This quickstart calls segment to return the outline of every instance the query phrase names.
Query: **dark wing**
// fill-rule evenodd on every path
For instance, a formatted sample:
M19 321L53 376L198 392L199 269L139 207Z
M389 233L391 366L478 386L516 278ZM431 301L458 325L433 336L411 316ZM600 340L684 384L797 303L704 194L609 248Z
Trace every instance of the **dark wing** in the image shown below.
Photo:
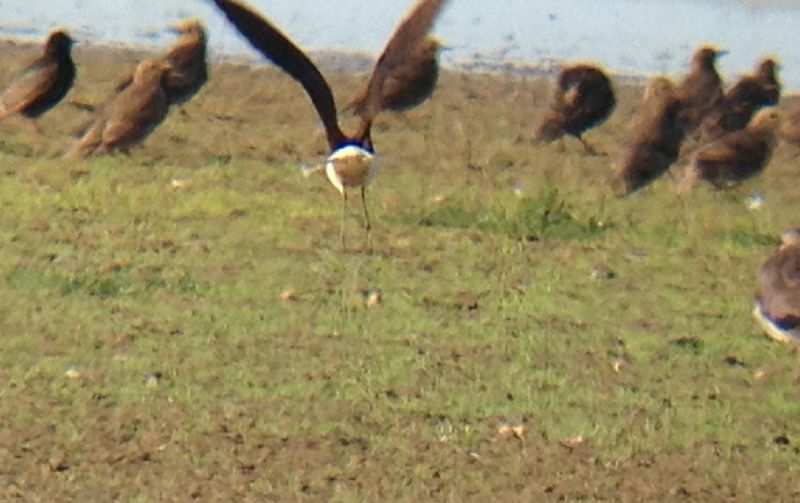
M232 0L214 0L215 4L221 9L228 19L249 42L255 48L276 65L282 69L301 84L311 99L323 123L331 150L346 139L338 124L336 107L331 90L324 78L316 67L303 52L265 18L249 9Z
M56 61L49 59L43 59L33 63L11 82L0 94L0 118L22 111L38 99L48 91L57 77L58 71L58 65Z
M404 61L394 68L384 81L382 92L382 105L381 110L388 110L401 111L409 109L422 103L433 93L438 80L439 68L437 59L438 43L430 37L422 41L412 53L408 54ZM344 110L352 110L355 115L363 116L364 103L368 89L366 84L356 94Z
M382 94L384 82L393 70L403 63L408 54L418 46L430 30L437 16L447 0L418 0L417 4L401 22L396 29L378 60L370 78L365 95L363 108L361 130L357 136L361 139L369 133L369 126L372 120L382 108Z
M141 141L151 133L163 120L166 116L168 105L166 94L161 85L161 75L156 75L151 80L140 85L131 86L117 96L103 112L106 117L102 132L102 145L112 148L119 146L125 148Z
M575 129L588 129L606 119L616 105L616 100L610 80L599 69L587 68L583 76L574 84L570 94L574 95L567 112L568 122L572 122Z
M746 130L741 130L726 135L704 147L698 154L698 158L704 161L721 161L738 160L746 162L762 162L768 148L768 139L764 135L754 131Z

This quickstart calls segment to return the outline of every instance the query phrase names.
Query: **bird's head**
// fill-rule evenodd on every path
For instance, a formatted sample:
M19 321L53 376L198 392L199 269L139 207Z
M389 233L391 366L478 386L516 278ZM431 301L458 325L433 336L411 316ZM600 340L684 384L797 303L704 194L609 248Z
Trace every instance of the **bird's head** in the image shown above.
M188 19L172 24L168 29L172 32L184 36L205 40L205 28L201 21L197 19Z
M780 65L771 57L768 57L761 60L758 65L756 72L757 76L761 79L774 79L776 71L780 69Z
M784 231L781 236L782 248L792 247L799 248L800 246L800 228L792 228Z
M448 44L442 39L436 36L429 36L424 40L423 44L430 48L428 49L434 53L443 50L451 50L452 46Z
M45 51L48 54L62 54L69 53L74 41L66 31L61 29L57 29L50 33L47 40Z
M414 51L414 58L420 61L431 60L435 60L439 52L443 50L448 50L451 48L444 43L442 39L434 36L428 36L420 42Z
M693 59L693 66L701 68L713 68L717 58L728 53L728 51L722 49L711 45L701 46L694 54Z
M778 110L774 107L768 107L760 110L751 120L749 128L754 130L774 132L780 127L781 119Z

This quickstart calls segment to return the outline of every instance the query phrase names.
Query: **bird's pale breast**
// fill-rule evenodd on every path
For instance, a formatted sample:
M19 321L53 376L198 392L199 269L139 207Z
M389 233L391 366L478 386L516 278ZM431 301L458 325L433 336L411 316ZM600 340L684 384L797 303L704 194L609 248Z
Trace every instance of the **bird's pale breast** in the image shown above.
M338 149L326 160L326 174L331 183L341 192L347 187L356 187L368 184L378 167L374 154L356 145L348 145Z

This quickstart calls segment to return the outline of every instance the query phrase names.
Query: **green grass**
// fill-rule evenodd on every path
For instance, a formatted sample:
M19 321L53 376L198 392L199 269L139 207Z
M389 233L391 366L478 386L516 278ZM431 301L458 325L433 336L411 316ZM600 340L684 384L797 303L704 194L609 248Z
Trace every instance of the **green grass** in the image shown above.
M541 83L511 81L493 92L493 76L447 76L434 100L410 116L420 125L389 117L375 127L385 167L368 192L374 223L375 254L362 253L359 207L354 201L347 219L348 252L338 250L338 195L322 178L302 179L296 166L316 154L314 148L269 161L242 144L207 142L208 155L194 156L164 137L181 128L198 149L202 130L187 119L173 117L132 157L97 158L73 167L15 146L0 153L0 484L2 498L67 500L110 494L127 501L239 499L289 501L551 499L665 500L686 497L702 500L789 500L797 496L800 397L796 350L769 342L749 317L756 271L800 209L791 156L781 152L763 177L725 194L705 188L678 197L667 178L626 200L613 199L603 184L610 158L582 156L579 145L535 146L524 140L537 113L517 111L530 93L543 93ZM591 139L611 151L624 133L625 116L616 117ZM280 133L297 146L315 126L311 116ZM202 117L218 96L212 86L187 116ZM525 424L523 440L501 438L496 431L503 424ZM754 190L768 195L762 211L748 211L743 199ZM212 123L203 134L210 138L240 134L227 123ZM451 113L475 136L470 147L452 130ZM380 290L383 302L368 309L364 291ZM504 93L493 99L464 100L468 92ZM35 151L38 143L25 136L8 141ZM598 266L614 272L610 279L592 277ZM561 442L582 435L585 443L567 448ZM178 189L169 182L178 176L189 183ZM269 117L252 127L269 128ZM64 139L50 138L48 150Z

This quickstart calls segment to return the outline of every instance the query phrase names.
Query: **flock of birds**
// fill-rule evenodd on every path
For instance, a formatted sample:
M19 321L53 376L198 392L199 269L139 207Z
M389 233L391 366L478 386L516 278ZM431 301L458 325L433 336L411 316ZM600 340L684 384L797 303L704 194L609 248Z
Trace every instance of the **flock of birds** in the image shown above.
M717 58L725 52L706 45L695 52L689 72L676 84L662 75L649 80L633 119L623 154L613 164L608 185L619 197L632 193L668 172L673 163L688 164L678 189L687 190L703 179L720 189L760 173L769 161L782 122L776 108L781 92L775 60L766 57L754 71L726 90L715 66ZM320 167L341 196L340 244L345 245L344 224L348 188L360 188L367 245L371 249L371 229L365 189L379 168L371 132L372 121L383 110L405 110L423 103L434 91L438 77L437 55L442 43L428 34L447 0L418 0L393 33L377 61L366 84L345 108L361 118L354 134L342 132L331 88L309 57L265 17L236 0L213 0L218 8L255 49L299 83L307 93L321 120L331 153ZM164 120L171 106L189 101L208 80L205 28L199 21L189 20L173 26L180 37L172 48L158 57L142 60L133 72L124 75L109 98L95 108L95 118L80 128L80 137L63 156L70 161L117 150L124 152L141 142ZM612 82L601 68L587 64L565 66L558 77L552 103L537 132L537 139L546 143L569 135L579 139L588 153L596 154L595 148L582 137L586 131L603 123L615 109L616 100ZM43 53L0 91L0 119L16 113L35 120L62 100L74 82L76 70L71 57L72 38L59 29L48 36ZM775 339L800 341L800 229L785 232L782 247L762 266L754 314L767 333ZM789 116L781 132L790 140L800 142L800 108Z

